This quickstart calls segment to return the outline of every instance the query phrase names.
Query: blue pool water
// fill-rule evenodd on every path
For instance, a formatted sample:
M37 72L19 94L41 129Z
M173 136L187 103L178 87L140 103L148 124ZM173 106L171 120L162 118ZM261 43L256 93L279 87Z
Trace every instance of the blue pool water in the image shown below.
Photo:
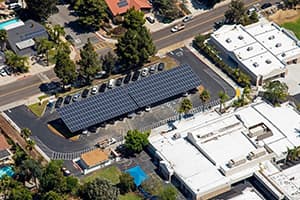
M138 186L140 186L142 182L148 178L148 177L144 171L142 170L140 166L136 166L134 167L133 167L125 171L127 173L128 173L133 177L135 185Z
M8 166L3 166L5 167L0 168L0 178L1 178L5 175L12 177L14 175L14 171L13 171L12 167Z
M17 23L19 20L20 19L15 18L4 22L2 22L0 24L0 30L3 30L5 26L7 26L11 24Z

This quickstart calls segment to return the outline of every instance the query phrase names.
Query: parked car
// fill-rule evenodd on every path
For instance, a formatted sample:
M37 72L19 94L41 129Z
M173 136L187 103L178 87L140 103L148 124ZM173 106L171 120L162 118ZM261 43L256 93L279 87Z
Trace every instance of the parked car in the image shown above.
M71 174L71 172L67 169L64 167L63 166L62 171L65 177L66 176L70 176Z
M108 82L107 88L108 87L110 89L112 89L114 87L115 79L110 79Z
M146 106L145 109L146 112L150 112L151 108L150 106Z
M143 68L141 72L141 76L146 77L148 75L149 69L147 68Z
M135 71L132 77L132 81L134 81L138 80L140 75L140 71L136 70L138 71Z
M6 69L1 68L3 69L0 69L0 75L3 76L7 76L8 75L5 70Z
M268 3L264 3L261 7L261 9L265 9L271 7L272 5L269 1Z
M116 86L121 86L123 81L123 80L122 76L120 79L119 77L116 81Z
M94 95L96 94L98 90L97 86L93 86L91 90L91 94Z
M97 126L93 126L89 128L89 131L92 133L96 133L97 131L98 126L97 128Z
M185 16L182 21L185 23L193 19L193 16L191 15L187 15L189 16Z
M99 71L101 72L97 72L94 76L95 79L100 79L105 77L106 75L106 71Z
M75 102L77 102L79 100L80 94L78 94L80 93L76 94L72 97L72 101Z
M87 97L89 93L89 89L84 89L81 96L84 98L86 98Z
M125 77L123 82L125 83L123 84L128 84L130 81L131 77L131 73L128 73Z
M165 66L165 64L163 63L159 63L157 68L159 72L160 71L163 71Z
M247 11L247 14L250 15L253 13L257 11L258 10L254 7L250 7Z
M104 82L99 88L99 92L105 92L105 90L107 86L106 82L105 84Z
M175 33L176 32L183 30L185 27L185 25L183 24L178 24L180 25L175 25L172 29L171 27L171 32Z
M65 97L64 104L69 104L71 102L72 98L73 97L69 95Z
M63 98L61 97L59 97L56 102L55 104L55 108L60 108L63 102Z
M148 22L152 24L156 22L155 21L154 17L150 16L147 16L146 19Z
M155 73L156 69L156 65L152 65L151 67L150 65L149 72L151 74Z
M6 66L3 68L9 76L13 74L14 72L13 68L8 66Z

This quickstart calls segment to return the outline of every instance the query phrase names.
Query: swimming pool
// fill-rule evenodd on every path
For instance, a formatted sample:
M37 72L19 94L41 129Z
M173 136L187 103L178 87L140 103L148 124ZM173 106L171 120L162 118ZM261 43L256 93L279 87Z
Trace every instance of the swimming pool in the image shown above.
M2 30L7 26L12 24L17 23L20 21L18 18L13 18L15 19L11 19L7 21L3 22L0 23L0 30Z
M15 173L14 172L11 166L5 166L1 168L0 169L0 178L1 178L5 175L12 177Z

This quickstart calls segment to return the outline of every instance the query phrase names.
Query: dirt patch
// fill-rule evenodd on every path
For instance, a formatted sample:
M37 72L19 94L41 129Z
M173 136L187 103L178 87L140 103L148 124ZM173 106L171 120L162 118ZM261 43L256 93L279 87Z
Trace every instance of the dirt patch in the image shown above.
M279 10L273 14L268 17L269 20L273 21L278 24L280 25L287 22L293 22L300 18L300 10L299 8L297 9L283 10Z

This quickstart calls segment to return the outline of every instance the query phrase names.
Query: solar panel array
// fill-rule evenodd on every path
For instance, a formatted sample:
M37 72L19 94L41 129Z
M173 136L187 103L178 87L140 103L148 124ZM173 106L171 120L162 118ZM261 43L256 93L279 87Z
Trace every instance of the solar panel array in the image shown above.
M36 38L44 35L46 32L44 29L39 29L39 30L32 33L27 33L19 37L23 40L28 40L26 39Z
M147 78L141 80L128 85L127 89L128 89L129 94L134 100L138 105L139 107L143 107L148 106L179 94L184 93L190 90L199 86L201 82L197 75L193 72L190 66L186 65L182 65L179 67L173 68L173 69L156 74L152 75Z
M127 93L124 88L115 88L117 89L110 90L104 93L99 94L69 105L65 106L58 110L59 113L64 122L70 130L70 131L74 132L85 129L89 127L108 120L121 115L132 111L138 109L137 105L134 102Z
M131 83L124 87L121 87L102 93L96 95L72 104L65 106L58 110L59 113L63 121L72 132L83 130L89 127L136 110L159 102L166 99L188 91L199 86L202 83L198 77L188 65L182 65L179 67L173 68L173 69L155 74L141 80Z

